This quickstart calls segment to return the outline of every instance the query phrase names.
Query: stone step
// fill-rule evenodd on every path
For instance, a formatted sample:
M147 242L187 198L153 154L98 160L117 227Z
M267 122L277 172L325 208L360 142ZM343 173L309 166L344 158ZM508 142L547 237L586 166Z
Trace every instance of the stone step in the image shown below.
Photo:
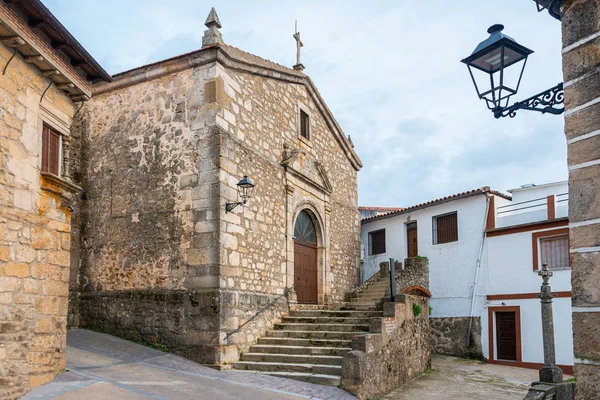
M347 309L345 310L364 311L376 311L377 309L377 303L375 302L345 302L347 303L342 303L342 310Z
M364 296L366 297L359 297L351 299L351 302L357 303L372 302L378 302L382 300L383 299L388 299L391 297L387 296L382 296L380 297L376 296L368 297Z
M371 317L362 318L340 317L304 317L288 316L283 318L283 322L288 323L296 323L325 324L331 323L352 324L369 324Z
M317 355L342 356L347 352L352 350L351 347L332 347L310 346L271 344L258 344L250 346L250 353L288 354ZM280 339L278 338L269 338L272 339ZM291 340L299 340L297 339L288 339Z
M280 330L301 331L319 331L354 332L362 332L367 331L368 333L369 327L368 323L364 325L352 324L343 324L339 323L331 324L322 324L300 323L289 323L279 323L274 325L274 329Z
M293 363L285 363L285 372L298 372L316 374L324 374L328 375L341 376L341 365L327 365L315 364ZM233 363L233 366L237 369L243 370L260 371L279 372L283 370L283 365L279 362L265 362L243 361Z
M289 330L269 330L266 335L270 337L291 338L314 339L336 339L351 340L353 336L359 335L365 332L350 332L328 331L311 331Z
M317 374L313 374L296 372L261 372L264 374L291 379L298 380L315 384L327 385L332 386L338 386L340 383L340 377L336 375Z
M352 344L352 339L323 339L301 338L279 337L273 337L263 336L258 339L258 345L265 345L288 346L318 347L322 347L327 348L331 347L340 348L350 348Z
M268 353L245 353L241 361L264 362L270 362L284 364L290 363L295 364L331 365L337 365L341 366L342 362L343 356L314 355L308 354L290 354ZM282 365L280 369L285 370L285 365Z
M295 311L291 311L290 314L291 317L333 317L356 318L365 318L382 317L383 315L381 311L373 310L323 310L319 311L309 310L299 310Z

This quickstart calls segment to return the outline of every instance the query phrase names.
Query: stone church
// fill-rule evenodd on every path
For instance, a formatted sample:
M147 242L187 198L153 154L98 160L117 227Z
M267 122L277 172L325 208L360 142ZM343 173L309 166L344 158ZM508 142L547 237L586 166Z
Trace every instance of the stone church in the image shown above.
M6 69L0 78L0 395L10 398L50 380L65 367L66 326L91 328L157 346L204 364L221 365L234 361L294 303L329 304L338 302L359 283L359 224L357 201L357 173L362 163L301 63L290 69L223 43L217 12L211 11L200 50L110 76L38 0L0 2L0 68ZM242 205L228 207L240 201L238 183L246 176L254 185L252 196ZM273 301L274 305L235 334L237 328Z

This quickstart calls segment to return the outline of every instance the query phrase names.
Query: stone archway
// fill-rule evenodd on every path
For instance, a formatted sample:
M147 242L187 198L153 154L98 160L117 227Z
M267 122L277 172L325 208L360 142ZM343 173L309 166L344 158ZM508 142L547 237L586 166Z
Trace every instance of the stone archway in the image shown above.
M294 299L300 303L317 304L321 304L327 301L329 292L329 285L327 282L327 259L326 228L325 222L322 218L317 208L309 202L304 201L294 207L295 211L290 215L288 237L289 238L288 267L287 271L289 284L296 283L297 277L296 272L297 258L302 250L310 254L310 250L297 246L302 244L312 246L313 255L312 255L314 263L314 254L316 251L316 286L317 296L315 300L313 288L313 294L309 301L297 296L298 290L294 290L296 294ZM314 228L314 237L311 236L308 240L302 240L295 231L296 226L299 220L306 222L306 216ZM314 282L314 268L312 278ZM304 224L297 227L302 228ZM305 243L308 241L312 241L312 243ZM306 253L305 257L310 257ZM306 276L302 279L306 280Z

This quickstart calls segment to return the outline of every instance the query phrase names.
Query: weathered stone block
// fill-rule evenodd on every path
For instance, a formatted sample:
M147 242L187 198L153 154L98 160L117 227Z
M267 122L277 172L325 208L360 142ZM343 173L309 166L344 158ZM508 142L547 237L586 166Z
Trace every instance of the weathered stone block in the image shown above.
M600 218L600 166L596 165L575 170L569 172L569 178L570 182L569 189L569 218L570 222L577 222Z
M589 225L570 228L570 244L572 248L593 247L600 246L600 224L593 224Z
M563 55L563 72L564 80L567 81L577 78L591 72L600 66L600 37L599 37L584 44L564 54Z
M596 365L583 364L575 363L574 368L574 372L577 379L575 390L575 400L588 400L597 398L598 393L600 393L600 381L597 376L600 376L600 366Z
M567 161L570 166L600 159L600 135L598 135L590 138L572 143L568 147L568 152ZM600 86L598 92L600 94Z
M591 306L597 306L600 302L600 293L597 288L600 287L600 253L596 252L589 252L587 253L571 253L571 265L572 269L571 273L572 277L571 279L572 285L577 290L573 290L572 297L572 304L574 307Z
M597 0L580 0L572 2L569 7L565 7L562 17L562 35L563 47L568 46L595 33L600 30L600 5Z
M58 246L58 235L54 232L39 226L33 226L31 230L31 244L32 248L37 249L56 249Z
M573 314L573 334L578 340L574 341L574 353L576 358L580 358L600 362L600 313L594 312L578 312Z
M28 264L25 263L9 262L1 266L4 270L5 275L17 277L22 278L28 277L30 274L30 268Z
M587 107L575 113L565 116L565 133L567 140L571 139L575 137L590 133L598 129L600 125L600 103L598 103Z
M58 266L67 267L70 265L70 253L67 251L50 251L47 255L47 260L49 264L60 265Z
M42 279L60 280L61 276L61 268L55 265L43 264L34 263L31 268L31 276L35 278Z

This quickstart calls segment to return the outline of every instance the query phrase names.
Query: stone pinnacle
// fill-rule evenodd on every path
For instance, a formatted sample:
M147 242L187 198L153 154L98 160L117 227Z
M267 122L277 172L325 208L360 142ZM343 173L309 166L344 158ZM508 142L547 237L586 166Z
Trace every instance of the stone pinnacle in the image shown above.
M221 28L222 26L219 19L218 15L214 7L212 7L210 12L205 22L205 26L209 27L209 29L212 25L216 25L217 28Z

